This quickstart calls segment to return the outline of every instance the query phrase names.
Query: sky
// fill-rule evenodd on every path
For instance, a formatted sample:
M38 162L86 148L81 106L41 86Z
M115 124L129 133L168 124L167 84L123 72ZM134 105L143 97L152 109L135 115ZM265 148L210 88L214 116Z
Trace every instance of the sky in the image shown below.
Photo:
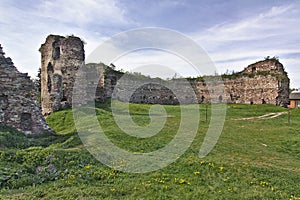
M11 58L20 72L27 73L32 77L36 76L41 61L39 48L49 34L56 34L65 36L73 34L85 41L85 52L88 57L101 43L122 32L134 29L148 27L156 27L173 30L183 34L196 42L208 55L216 67L218 73L240 71L250 64L263 59L268 56L276 56L284 66L291 81L290 88L300 88L300 1L284 0L226 0L137 0L29 0L25 1L11 0L0 0L0 43L7 56ZM181 59L166 52L140 51L142 52L134 52L115 61L117 67L125 71L134 71L136 67L153 63L167 65L181 66L181 70L175 69L183 76L197 76ZM159 68L151 70L155 75L172 74Z

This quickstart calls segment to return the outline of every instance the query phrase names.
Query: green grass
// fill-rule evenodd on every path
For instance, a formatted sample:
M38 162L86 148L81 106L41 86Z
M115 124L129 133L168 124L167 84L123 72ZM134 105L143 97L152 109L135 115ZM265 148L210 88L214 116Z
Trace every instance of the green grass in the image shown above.
M190 147L177 161L160 170L142 174L134 174L114 170L100 163L84 148L75 129L71 110L65 110L54 113L47 118L47 122L58 133L54 135L49 135L29 137L13 129L5 127L0 129L0 185L1 189L0 198L7 199L300 199L300 109L291 110L291 120L288 124L287 113L272 119L234 120L240 118L258 116L269 113L287 111L283 108L270 105L244 105L234 104L227 106L227 112L225 124L220 138L214 149L205 158L199 159L198 154L209 124L206 120L205 115L206 105L199 105L200 115L200 123L197 135ZM108 138L117 146L130 152L140 153L153 151L161 148L170 142L176 133L180 120L180 106L164 106L168 115L164 128L156 135L149 138L136 138L123 133L114 121L109 102L97 105L96 111L98 119ZM130 104L130 113L135 123L146 127L151 121L147 114L152 105ZM125 110L125 104L116 101L119 111ZM193 117L192 110L189 117Z

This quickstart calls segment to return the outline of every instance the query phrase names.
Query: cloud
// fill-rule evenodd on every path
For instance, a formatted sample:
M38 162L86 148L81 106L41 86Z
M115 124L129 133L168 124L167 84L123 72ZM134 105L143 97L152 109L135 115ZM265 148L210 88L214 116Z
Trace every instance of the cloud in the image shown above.
M203 31L192 33L191 37L195 39L208 53L215 63L220 72L225 72L227 69L236 71L241 70L249 64L262 59L267 56L279 56L281 62L285 65L287 70L292 78L292 85L300 84L300 77L297 78L294 74L299 74L298 68L300 61L296 56L300 53L300 29L294 27L298 26L300 19L299 5L295 4L291 4L289 5L275 6L258 13L253 12L252 16L234 21L229 22L216 25ZM296 59L292 63L287 60L287 56L290 60L291 57Z
M111 26L116 25L120 26L127 25L130 23L125 15L125 10L117 6L116 2L112 0L108 1L104 0L75 0L77 1L69 0L47 0L42 2L36 6L38 11L37 14L41 17L47 18L64 23L78 24L80 26L85 26L89 24L96 24L100 26L104 25L107 26Z
M0 1L0 22L1 28L0 41L7 56L11 57L19 71L24 72L28 72L33 78L37 73L40 63L40 54L38 50L40 46L45 40L48 34L68 35L73 34L82 38L87 43L85 47L87 55L95 48L109 35L113 32L119 32L123 28L130 25L130 21L126 16L125 10L112 0L108 1L80 0L75 1L67 0L55 0L51 1L30 1L26 2L12 1Z
M300 51L300 31L298 27L300 19L300 3L296 1L273 3L256 1L249 3L215 1L204 3L197 1L153 1L149 3L145 1L90 0L78 0L74 1L68 0L30 0L26 1L4 0L0 2L0 23L1 27L0 41L7 55L11 57L20 71L29 73L31 77L35 75L40 64L40 54L38 50L40 46L45 40L46 36L50 34L68 35L73 34L80 37L87 42L85 47L86 55L90 54L101 42L115 34L128 29L143 26L154 26L171 27L188 35L207 51L208 55L212 58L220 72L224 72L228 69L236 71L241 70L249 64L267 56L279 56L280 60L285 66L292 79L292 84L296 87L300 87L300 79L298 67L300 63L299 55ZM189 47L183 44L177 45L171 38L165 37L170 41L170 45L175 44L188 52ZM193 76L195 72L181 67L185 76ZM147 60L147 55L141 55L136 62ZM177 66L174 59L168 58L172 65ZM166 59L162 54L160 60ZM196 57L192 51L188 53ZM158 59L159 55L154 55Z
M200 42L214 44L230 42L253 41L267 39L271 37L281 35L285 35L289 33L294 33L295 29L294 28L297 22L299 18L299 11L295 8L297 6L289 5L287 6L283 6L273 7L269 10L262 13L254 13L251 17L237 21L229 23L224 23L216 25L202 32L194 34L195 39Z

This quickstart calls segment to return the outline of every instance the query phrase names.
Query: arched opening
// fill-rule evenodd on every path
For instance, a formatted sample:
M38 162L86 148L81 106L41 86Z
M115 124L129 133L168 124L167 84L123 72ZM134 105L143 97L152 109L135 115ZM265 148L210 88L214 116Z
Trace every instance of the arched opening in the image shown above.
M52 56L53 59L56 60L60 58L60 47L57 47L55 42L54 44L53 42Z
M221 94L219 97L219 103L221 103L223 99Z

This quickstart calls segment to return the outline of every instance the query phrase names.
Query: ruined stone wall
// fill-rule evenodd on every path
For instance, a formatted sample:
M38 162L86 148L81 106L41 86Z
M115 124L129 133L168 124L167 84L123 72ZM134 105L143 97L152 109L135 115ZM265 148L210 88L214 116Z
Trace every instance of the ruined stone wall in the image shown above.
M276 59L269 59L257 62L248 66L244 71L240 72L240 77L232 80L224 80L228 97L228 102L237 103L270 104L287 107L289 100L289 79L286 73L282 64Z
M0 126L11 126L15 128L28 134L34 133L35 134L41 134L47 132L53 132L50 128L46 123L41 112L41 108L37 101L37 92L33 82L32 82L27 74L20 73L14 65L11 59L5 57L1 45L0 46Z
M43 114L46 115L58 110L66 108L71 107L72 103L72 94L75 77L76 73L81 65L84 63L84 46L83 42L80 38L72 36L66 37L55 35L49 35L46 40L44 44L42 44L40 49L41 55L41 85L42 107Z
M215 77L206 77L206 80L189 80L190 85L187 85L179 79L168 81L150 79L146 77L135 78L134 76L126 78L126 80L115 86L119 78L119 76L111 74L105 77L106 88L107 86L111 92L106 94L108 96L123 101L128 101L138 103L163 104L179 104L176 94L180 89L181 103L192 103L196 101L198 103L224 102L231 103L254 104L270 104L287 107L289 100L289 79L282 64L277 59L270 59L251 64L242 71L233 75L223 78L224 87L220 87L222 83L222 79L212 80ZM190 94L186 91L190 87L194 88L197 100ZM130 87L131 87L135 85L141 85L132 92ZM116 91L115 95L112 94L112 90L116 87ZM128 93L133 94L128 100Z
M289 102L289 80L282 64L276 59L266 59L250 65L240 72L222 77L224 79L214 80L218 77L206 77L203 79L189 79L188 82L181 79L176 79L168 81L157 79L153 79L143 76L137 76L116 71L109 67L103 64L88 64L83 66L84 56L83 42L78 37L66 37L50 35L40 49L42 56L42 102L43 114L46 115L54 111L65 108L70 107L72 103L72 97L80 105L93 100L93 96L97 100L104 100L108 98L118 99L116 100L138 103L162 104L195 103L214 103L221 102L251 104L269 104L278 105L286 107ZM78 95L73 97L73 88L75 79L75 75L81 66L85 69L79 77L83 83L77 87ZM100 75L100 80L95 82L94 77ZM193 88L194 92L190 92L188 88ZM223 88L219 86L224 83ZM195 92L196 96L192 96Z
M166 104L193 103L197 103L195 94L193 97L193 91L191 86L188 81L183 80L169 81L165 81L161 79L153 79L146 77L138 77L134 75L126 74L122 78L114 88L111 98L122 101L138 103L157 104ZM188 90L190 87L190 91Z

